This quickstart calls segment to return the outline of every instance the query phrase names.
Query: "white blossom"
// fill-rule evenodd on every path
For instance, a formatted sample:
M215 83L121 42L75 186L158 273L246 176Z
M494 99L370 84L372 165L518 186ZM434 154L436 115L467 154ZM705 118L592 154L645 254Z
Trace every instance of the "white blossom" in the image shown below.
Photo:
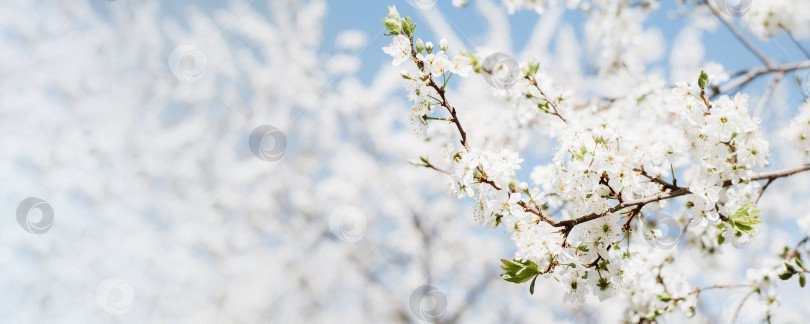
M385 47L383 47L383 51L393 57L393 65L397 66L406 61L410 57L411 53L411 46L409 38L403 35L398 35L393 38L393 40L391 44Z

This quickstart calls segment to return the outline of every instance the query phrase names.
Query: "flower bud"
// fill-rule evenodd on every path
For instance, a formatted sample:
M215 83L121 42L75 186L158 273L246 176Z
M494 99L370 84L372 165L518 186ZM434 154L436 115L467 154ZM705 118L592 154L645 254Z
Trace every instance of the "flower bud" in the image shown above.
M425 45L421 38L417 38L414 44L416 51L421 54L425 49Z

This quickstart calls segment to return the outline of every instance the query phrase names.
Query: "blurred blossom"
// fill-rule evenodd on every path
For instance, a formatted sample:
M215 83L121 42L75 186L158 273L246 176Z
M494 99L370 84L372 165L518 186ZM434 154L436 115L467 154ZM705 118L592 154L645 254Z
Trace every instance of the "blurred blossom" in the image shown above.
M143 323L434 322L637 322L672 300L680 301L671 320L732 320L726 315L739 299L698 303L694 284L720 273L724 284L746 280L761 285L764 296L781 292L772 277L788 269L776 255L755 255L764 262L749 262L754 252L775 251L771 238L797 243L779 227L761 227L747 234L721 224L722 217L739 211L789 219L807 234L809 209L807 173L773 183L759 204L744 206L762 187L747 178L755 172L807 162L809 104L796 104L761 119L748 113L762 95L733 94L712 99L714 116L702 114L697 75L704 69L711 87L736 78L729 66L761 66L754 56L721 53L716 63L701 26L714 17L701 6L642 1L626 7L611 1L465 1L407 0L398 14L411 14L419 35L436 48L417 54L427 70L416 70L408 36L373 39L387 3L362 4L366 12L340 1L306 0L199 2L70 0L56 3L29 0L0 3L0 80L0 179L7 224L1 228L4 281L0 320L11 323ZM660 193L660 187L632 168L641 160L652 177L679 176L677 185L695 191L674 203L656 202L641 206L632 231L648 233L622 240L624 215L613 213L564 239L561 231L514 206L527 201L563 220L589 213L605 213L612 205L604 181L631 199ZM807 0L756 1L735 23L763 39L789 31L802 42L810 29ZM499 278L498 259L547 267L558 253L559 276L539 275L530 296L526 285L515 285ZM442 99L450 100L467 132L468 150L462 146ZM765 296L737 319L751 321L778 304ZM516 189L510 193L482 192L475 176L482 168L496 186ZM679 32L648 18L657 10L680 15ZM535 26L510 22L507 12L537 11ZM775 321L803 316L789 294ZM584 9L572 21L563 8ZM528 78L530 54L539 66ZM796 90L792 83L781 82L777 91ZM721 188L723 178L735 182L733 189ZM550 114L558 109L572 124ZM788 140L777 143L777 131Z
M337 36L335 40L335 44L338 49L345 50L357 50L361 49L367 45L368 39L368 35L364 31L360 30L346 30L340 32Z

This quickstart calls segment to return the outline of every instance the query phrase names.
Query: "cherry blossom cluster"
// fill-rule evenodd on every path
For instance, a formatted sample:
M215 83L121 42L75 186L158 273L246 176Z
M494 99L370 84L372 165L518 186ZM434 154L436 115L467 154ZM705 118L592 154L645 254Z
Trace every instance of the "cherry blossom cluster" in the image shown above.
M808 100L801 106L800 106L798 115L793 119L788 128L783 131L782 135L792 143L795 147L806 155L810 156L810 100Z
M750 1L741 3L749 3L750 7L744 17L748 27L752 32L762 40L766 40L781 31L788 31L792 33L797 37L805 37L810 36L810 2L799 0L771 0L767 1Z
M393 5L383 22L391 35L395 35L391 44L383 48L383 51L393 57L393 65L398 66L409 59L417 62L418 70L417 74L412 76L404 70L400 76L408 81L408 98L412 104L412 110L409 116L410 124L418 135L426 135L428 128L428 120L437 118L429 116L434 110L434 106L442 104L441 93L449 80L454 74L466 78L473 68L469 56L457 55L451 59L447 56L448 44L446 39L440 39L438 50L434 53L434 44L430 42L424 42L418 38L414 41L412 33L415 26L408 18L401 18ZM443 83L440 89L434 78L443 78Z
M658 255L655 260L648 259L642 260L647 264L660 264L645 269L639 273L639 277L636 284L627 294L628 307L625 311L625 317L629 322L636 323L642 322L642 319L652 320L665 313L677 308L689 317L694 315L697 304L697 295L690 284L683 275L672 268L666 259L672 257L668 255Z
M691 216L702 217L712 226L718 225L731 211L719 198L724 195L724 183L728 181L733 184L748 180L753 172L753 168L768 165L769 145L763 137L759 124L759 120L748 115L748 95L738 94L731 98L725 95L711 103L706 96L704 88L709 77L704 73L697 82L681 82L674 91L679 95L681 100L676 107L675 112L689 144L693 165L687 172L691 180L689 188L694 195L690 195L687 203Z

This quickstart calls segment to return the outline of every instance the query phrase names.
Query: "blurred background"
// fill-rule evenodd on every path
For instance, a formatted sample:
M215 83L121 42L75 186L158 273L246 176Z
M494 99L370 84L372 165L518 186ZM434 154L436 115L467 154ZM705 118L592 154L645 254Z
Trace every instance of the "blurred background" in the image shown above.
M589 94L604 95L619 91L597 77L600 68L592 61L594 41L583 26L587 18L579 11L549 10L541 16L531 10L509 14L498 0L473 0L463 9L442 0L426 8L408 0L371 1L263 0L251 1L19 0L0 3L0 188L0 209L5 214L0 229L0 321L10 323L286 323L335 322L601 322L622 316L610 301L565 305L555 283L538 281L536 291L500 280L499 258L511 258L514 251L501 230L486 230L474 221L468 203L451 198L437 173L407 163L423 154L440 160L442 146L416 137L407 123L408 105L399 72L380 49L390 42L380 22L390 4L417 23L417 34L426 40L448 39L453 50L497 50L524 60L530 53L541 59L541 67L563 86ZM674 3L665 3L648 19L626 54L642 63L647 71L673 82L693 76L708 61L720 62L730 72L758 65L758 61L718 23ZM776 89L762 116L766 130L777 130L791 119L803 96L787 77ZM804 208L810 182L805 180L777 182L765 209L789 219L791 208ZM474 76L454 85L457 106L494 111L499 104L482 78ZM780 60L793 61L804 56L784 35L757 46ZM526 160L544 162L554 142L539 131L531 141L523 139ZM801 162L776 146L773 168ZM749 85L752 103L766 90L769 79L762 78ZM798 234L787 224L765 238ZM700 320L721 320L720 303Z

